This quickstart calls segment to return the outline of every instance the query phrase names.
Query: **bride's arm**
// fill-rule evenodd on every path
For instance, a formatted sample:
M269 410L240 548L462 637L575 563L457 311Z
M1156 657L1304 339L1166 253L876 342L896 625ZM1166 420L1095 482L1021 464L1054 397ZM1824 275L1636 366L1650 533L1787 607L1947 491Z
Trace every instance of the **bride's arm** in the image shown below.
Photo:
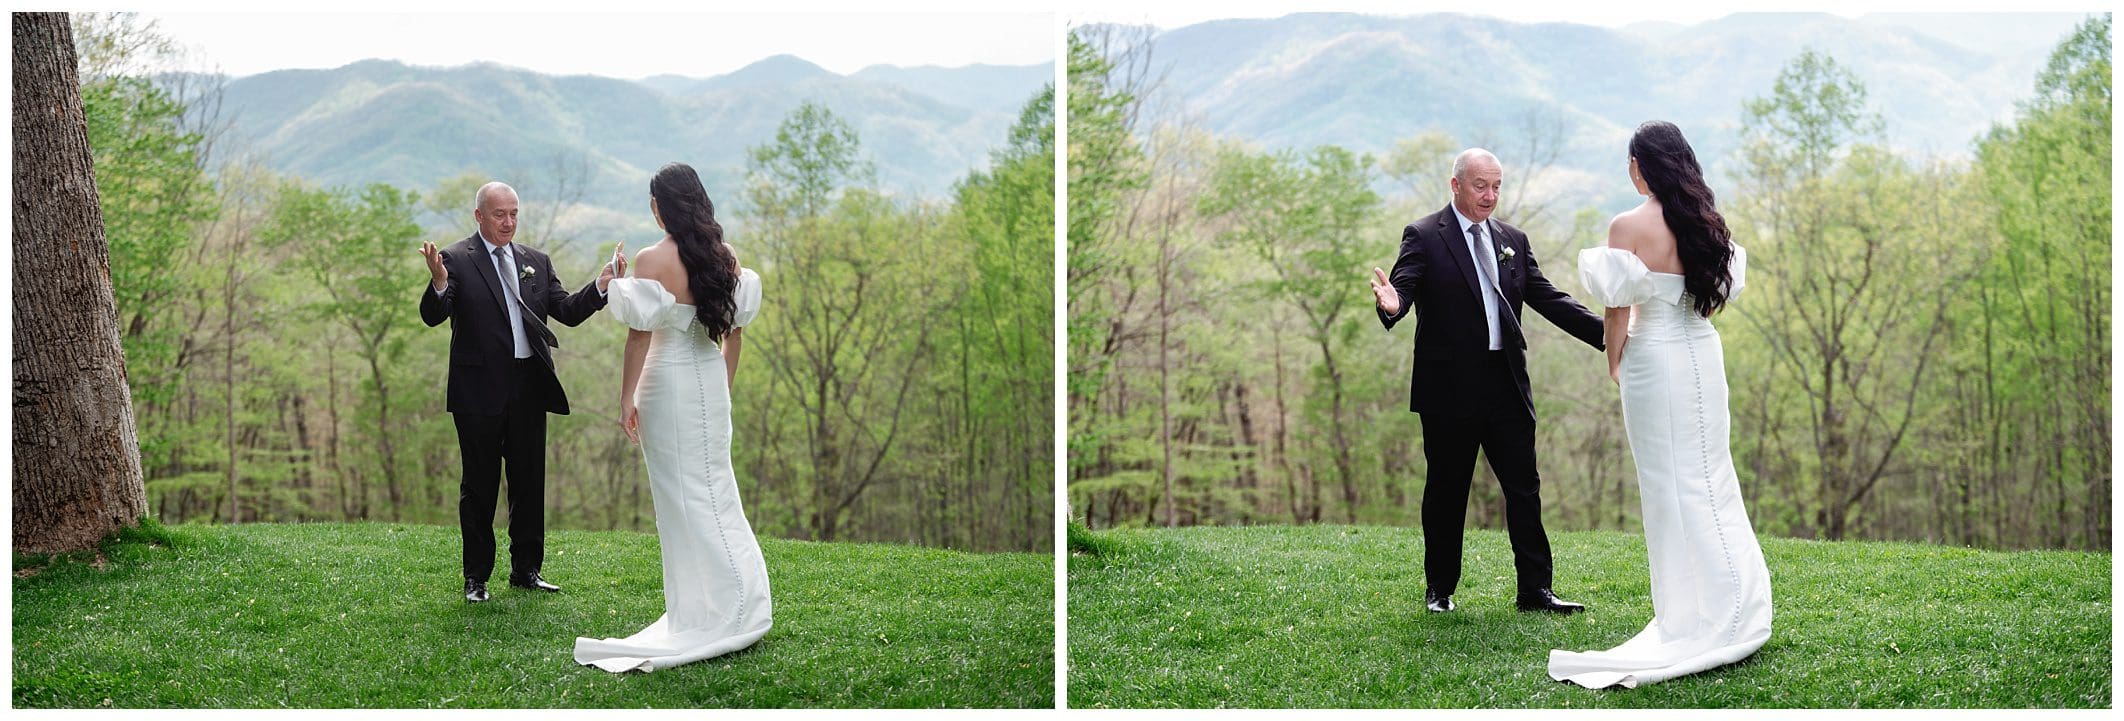
M1628 328L1634 306L1625 306L1616 308L1607 308L1604 314L1604 334L1605 350L1608 362L1610 379L1619 383L1619 369L1624 347L1628 339Z
M622 386L620 400L621 425L633 441L639 443L639 422L635 394L636 386L641 374L651 336L650 332L630 329L624 350Z
M734 327L729 330L722 344L726 370L726 387L734 387L734 378L742 348L742 327Z
M1610 307L1604 313L1603 328L1604 342L1611 380L1619 384L1619 367L1628 338L1628 330L1634 306ZM1633 211L1621 214L1612 219L1608 228L1607 247L1635 253L1636 239L1633 234L1635 230L1632 220Z

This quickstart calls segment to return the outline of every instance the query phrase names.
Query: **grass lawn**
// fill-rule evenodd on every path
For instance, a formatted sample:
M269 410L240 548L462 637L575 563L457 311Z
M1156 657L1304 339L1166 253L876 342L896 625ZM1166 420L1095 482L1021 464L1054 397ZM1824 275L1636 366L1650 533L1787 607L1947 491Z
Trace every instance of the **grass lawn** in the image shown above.
M1053 561L1046 554L976 554L880 544L814 543L762 538L775 601L775 626L759 644L734 654L648 674L614 675L572 662L574 638L628 636L660 616L663 606L658 545L653 533L556 531L548 533L545 575L566 589L557 595L508 588L505 533L490 603L462 601L458 531L453 527L374 524L261 525L171 528L159 538L143 533L106 547L107 562L16 560L13 594L14 706L25 707L1053 707Z
M1421 532L1413 528L1310 526L1107 531L1085 535L1073 528L1069 569L1069 707L1145 707L2107 707L2111 706L2111 555L2079 552L1994 552L1916 544L1764 539L1776 610L1774 636L1756 655L1738 664L1636 689L1592 691L1547 678L1548 650L1612 648L1640 630L1651 618L1646 552L1640 535L1617 532L1552 533L1559 596L1588 604L1591 612L1567 617L1516 612L1509 542L1502 531L1469 531L1456 613L1428 615L1422 608Z

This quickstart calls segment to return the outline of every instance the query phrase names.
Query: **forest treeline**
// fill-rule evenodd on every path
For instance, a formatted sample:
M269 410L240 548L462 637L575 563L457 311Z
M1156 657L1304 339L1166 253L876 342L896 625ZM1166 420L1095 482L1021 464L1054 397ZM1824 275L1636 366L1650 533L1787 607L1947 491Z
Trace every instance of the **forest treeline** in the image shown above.
M2110 541L2111 106L2110 17L2092 17L2059 43L2015 117L1973 140L1970 159L1918 159L1897 151L1851 67L1813 50L1797 56L1740 111L1744 145L1729 172L1708 178L1750 264L1748 289L1716 322L1725 342L1735 453L1750 514L1760 532L1801 537L1921 540L1988 547L2108 549ZM1496 141L1417 131L1379 158L1332 146L1274 151L1202 131L1164 100L1154 43L1135 29L1096 26L1069 34L1068 458L1070 518L1094 526L1353 522L1418 526L1423 469L1418 419L1406 411L1411 355L1407 327L1381 331L1365 281L1371 267L1390 267L1402 225L1445 206L1450 159L1464 145L1490 141L1506 166L1507 190L1496 216L1525 229L1547 277L1579 297L1576 251L1604 243L1606 212L1562 208L1517 182L1551 169L1566 128L1534 121ZM1542 321L1527 323L1546 519L1553 529L1637 529L1635 478L1616 395L1600 354ZM1502 499L1486 467L1474 483L1473 524L1502 527Z
M374 520L455 523L459 472L457 440L443 401L450 329L424 327L415 311L427 274L416 251L423 241L452 242L472 233L472 191L490 178L510 181L525 200L520 241L547 252L570 288L587 283L621 240L630 254L658 238L575 238L560 221L582 199L582 165L562 159L524 159L544 171L497 179L476 168L431 188L326 187L271 171L230 143L213 77L160 72L175 50L135 15L75 15L83 93L150 507L164 523ZM761 273L767 301L752 328L734 391L734 461L750 519L761 532L793 538L901 542L973 550L1052 549L1054 95L1051 87L1029 100L985 169L964 176L947 199L913 199L881 185L860 137L828 108L806 103L787 116L772 141L750 149L741 197L714 198L739 261ZM654 523L639 453L616 424L624 326L601 313L577 328L558 328L557 366L574 413L550 418L546 496L550 527L650 530Z

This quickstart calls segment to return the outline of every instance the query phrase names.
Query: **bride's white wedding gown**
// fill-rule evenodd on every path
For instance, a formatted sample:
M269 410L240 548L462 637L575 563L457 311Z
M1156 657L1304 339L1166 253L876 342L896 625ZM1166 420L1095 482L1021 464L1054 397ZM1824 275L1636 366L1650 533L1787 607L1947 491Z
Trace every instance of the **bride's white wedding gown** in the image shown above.
M1741 660L1758 650L1771 635L1772 605L1768 569L1743 506L1729 446L1728 392L1719 332L1688 305L1683 276L1651 271L1634 253L1602 246L1580 252L1580 275L1594 300L1607 307L1637 306L1618 371L1624 419L1639 479L1654 616L1645 629L1615 649L1585 652L1551 651L1548 668L1551 678L1593 688L1654 683ZM1729 302L1744 286L1746 253L1735 245Z
M665 614L642 631L622 639L576 639L574 660L612 672L653 671L718 656L752 645L772 626L768 578L762 553L742 508L731 464L731 398L721 349L696 320L694 306L681 304L655 280L619 278L608 283L608 311L631 328L653 333L635 393L642 450L647 467L662 555ZM735 293L735 327L745 326L757 315L762 299L760 280L753 270L743 269Z

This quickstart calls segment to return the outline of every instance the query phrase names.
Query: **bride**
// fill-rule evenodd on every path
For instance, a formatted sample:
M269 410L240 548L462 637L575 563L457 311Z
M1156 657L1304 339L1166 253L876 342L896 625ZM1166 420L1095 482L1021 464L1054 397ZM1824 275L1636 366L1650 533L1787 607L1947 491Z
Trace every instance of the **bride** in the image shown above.
M1592 297L1605 306L1610 376L1619 383L1625 424L1637 470L1649 561L1654 618L1641 632L1614 649L1587 652L1551 651L1550 677L1592 688L1653 683L1735 662L1757 651L1770 637L1772 614L1769 574L1743 505L1729 447L1728 395L1720 336L1709 320L1743 288L1747 253L1732 242L1693 152L1677 127L1661 120L1641 124L1629 144L1631 177L1645 203L1612 220L1607 247L1586 249L1580 255L1580 274Z
M644 452L662 553L665 614L642 631L623 639L577 638L574 660L612 672L649 671L681 665L743 649L760 639L772 625L768 580L762 553L740 504L731 461L731 386L741 353L742 328L756 316L762 299L760 280L752 270L741 268L725 243L712 204L693 168L674 162L661 168L650 183L652 213L668 236L636 254L634 277L613 279L609 288L609 311L631 328L625 348L621 394L622 427Z

